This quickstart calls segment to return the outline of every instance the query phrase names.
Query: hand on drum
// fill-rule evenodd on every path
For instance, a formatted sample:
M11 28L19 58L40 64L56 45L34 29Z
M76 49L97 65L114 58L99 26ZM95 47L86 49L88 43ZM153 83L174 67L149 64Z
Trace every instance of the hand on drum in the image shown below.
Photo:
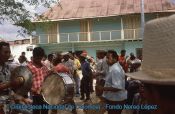
M56 68L52 68L51 70L50 68L48 75L55 73L56 73L58 72L54 69Z
M92 72L93 78L97 78L100 74L99 72Z
M96 78L96 72L92 72L92 78Z

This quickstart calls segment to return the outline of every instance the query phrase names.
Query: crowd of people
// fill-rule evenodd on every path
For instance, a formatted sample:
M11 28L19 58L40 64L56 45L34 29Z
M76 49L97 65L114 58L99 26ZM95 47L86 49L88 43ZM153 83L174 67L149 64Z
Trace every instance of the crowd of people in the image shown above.
M75 97L78 97L85 102L91 99L91 93L95 92L97 97L99 97L105 104L108 114L121 114L123 108L116 109L115 106L127 104L131 106L132 114L175 114L174 105L175 107L175 93L173 92L175 83L175 71L174 56L175 32L173 31L175 26L175 16L173 16L157 19L147 23L145 26L144 39L144 49L143 54L144 60L138 59L132 52L129 57L126 57L126 51L122 50L119 56L116 51L112 50L105 51L101 50L97 52L97 58L96 63L93 57L88 56L85 51L80 54L67 52L61 53L54 53L50 54L46 58L44 50L40 47L35 47L30 61L26 59L24 51L19 58L19 62L17 66L27 66L32 74L32 86L30 90L30 94L20 95L16 93L12 88L21 86L22 78L10 81L11 76L12 78L11 71L16 68L16 64L10 56L10 45L6 42L0 42L0 114L9 114L7 108L4 113L4 105L9 104L13 101L13 103L20 103L38 105L47 104L43 98L41 91L41 87L44 80L50 74L54 72L60 73L58 72L69 74L70 78L74 81L76 90L75 91ZM33 114L48 114L48 110L33 109ZM22 110L21 114L31 114L31 112L26 110ZM18 110L12 110L13 114L19 114ZM96 86L94 91L93 84L94 79L96 82ZM134 108L134 106L142 106L142 108ZM77 114L76 109L71 112ZM9 99L11 95L14 99ZM75 105L74 101L70 102ZM142 68L140 67L142 62Z
M13 103L17 103L39 105L47 104L43 97L41 93L41 87L44 80L48 75L55 72L60 73L67 73L74 82L75 86L75 96L73 97L78 97L85 102L91 99L91 95L95 90L96 97L100 98L104 103L110 105L108 106L129 104L130 105L140 105L147 104L147 100L144 91L144 84L140 81L131 79L124 74L128 73L139 72L142 60L135 57L132 52L129 57L126 57L126 50L122 50L119 56L116 51L112 50L105 51L103 50L99 50L96 55L96 62L93 57L89 56L86 51L79 54L75 53L66 52L60 53L52 53L46 56L44 50L40 47L34 48L33 53L31 60L27 60L25 56L25 52L22 52L18 60L20 62L14 62L14 58L10 53L10 45L6 42L0 42L0 97L0 114L5 114L3 109L3 105L10 103L9 98L13 97ZM24 95L20 95L15 93L11 88L20 86L18 84L19 80L14 81L10 81L11 73L17 66L27 66L32 74L32 86L30 91ZM23 114L40 114L48 114L48 109L34 109L32 110L11 110L12 114L17 114L20 112ZM123 109L118 109L106 107L108 114L121 114ZM149 114L151 110L144 110L136 109L131 111L134 114ZM77 114L76 109L72 109L72 114ZM75 105L74 100L68 103ZM6 100L2 99L6 95ZM93 85L96 80L95 87Z
M126 51L122 49L120 57L117 55L116 51L112 50L107 51L101 50L97 52L97 57L96 63L93 57L89 56L85 50L81 54L67 52L59 53L52 53L46 56L44 50L40 47L34 48L33 53L31 60L27 60L25 56L25 52L22 52L18 59L18 63L14 61L14 57L10 53L9 43L4 42L0 42L0 53L1 73L0 80L1 78L0 86L1 96L10 95L12 91L9 88L12 86L18 86L16 82L12 82L8 81L10 80L11 73L16 67L21 66L27 66L33 75L32 80L32 87L30 93L19 97L13 97L16 98L21 98L14 101L23 102L26 104L40 105L41 104L48 104L44 100L41 94L41 86L46 76L54 72L60 73L58 72L69 74L75 84L75 97L80 97L80 100L84 100L85 102L91 99L91 94L95 91L96 95L100 98L105 98L105 101L109 104L116 104L120 103L121 104L125 103L126 99L127 99L126 80L124 73L129 71L132 72L137 70L139 66L133 65L133 61L137 61L137 65L141 61L136 60L136 58L132 53L130 58L127 60L125 56ZM39 114L37 113L47 114L49 110L33 110L33 114ZM109 114L115 113L116 114L115 110L109 110ZM96 79L96 85L94 89L93 84ZM13 96L19 96L14 93L13 92ZM5 82L11 82L5 85ZM73 111L73 113L76 114L76 110ZM28 111L24 112L25 113L29 113ZM120 111L118 110L117 114Z

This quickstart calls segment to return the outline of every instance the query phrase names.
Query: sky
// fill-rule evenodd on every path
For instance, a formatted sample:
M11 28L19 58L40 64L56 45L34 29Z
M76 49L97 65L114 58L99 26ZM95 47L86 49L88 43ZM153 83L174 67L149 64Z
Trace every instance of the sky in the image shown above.
M18 31L22 28L20 27L18 27L13 25L8 22L4 22L3 24L0 24L0 39L2 38L7 41L10 41L22 39L29 38L26 34L26 37L20 36L18 32L16 31ZM37 6L36 8L33 6L27 5L29 4L24 3L24 5L28 11L30 11L32 13L36 13L41 14L47 10L47 8L45 8L41 5ZM175 4L175 0L168 0L171 2ZM23 1L21 0L16 0L19 1ZM42 1L44 0L40 0Z
M24 38L24 36L20 36L18 32L18 31L22 29L23 28L19 27L13 25L9 22L6 21L1 24L0 25L0 40L1 38L7 41L11 41L16 40L29 38L29 37L27 34ZM36 6L38 7L31 6L25 3L24 4L24 5L28 11L30 11L33 15L34 13L41 14L47 10L48 9L41 5ZM23 0L19 0L17 1L21 1Z
M175 4L175 0L171 0L169 1Z

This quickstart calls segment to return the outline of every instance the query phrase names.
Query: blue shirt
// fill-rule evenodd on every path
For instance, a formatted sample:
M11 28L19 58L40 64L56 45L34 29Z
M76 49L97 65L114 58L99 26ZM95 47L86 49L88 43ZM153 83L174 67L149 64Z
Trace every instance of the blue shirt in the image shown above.
M125 89L125 75L123 70L120 64L118 62L114 64L110 67L109 66L109 71L106 77L105 86L103 87L111 87L116 88L121 90L116 92L108 91L104 91L103 93L103 97L107 99L107 100L114 101L122 101L126 99L127 99L127 91Z
M81 64L81 68L83 77L89 77L91 73L91 71L90 64L86 61L82 63Z

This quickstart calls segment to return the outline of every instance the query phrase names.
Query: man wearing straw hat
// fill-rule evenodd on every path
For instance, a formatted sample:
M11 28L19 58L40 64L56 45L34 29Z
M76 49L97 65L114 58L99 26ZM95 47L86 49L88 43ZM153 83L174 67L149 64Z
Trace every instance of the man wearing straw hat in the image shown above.
M151 110L151 114L175 114L174 105L175 107L175 91L174 93L175 87L175 15L172 16L158 19L148 22L145 26L143 53L143 59L142 70L134 73L126 74L128 76L134 79L136 79L142 81L145 85L145 93L148 103L149 104L153 105L157 105L157 109Z

